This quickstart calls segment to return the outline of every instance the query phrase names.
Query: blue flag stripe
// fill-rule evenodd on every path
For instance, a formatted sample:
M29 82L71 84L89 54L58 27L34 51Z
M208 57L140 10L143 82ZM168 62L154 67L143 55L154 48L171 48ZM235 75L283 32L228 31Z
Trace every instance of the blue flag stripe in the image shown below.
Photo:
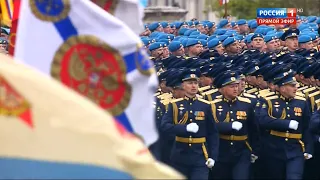
M56 29L59 33L63 40L66 41L69 37L78 35L78 33L76 29L73 25L69 17L68 17L63 20L59 21L55 23L54 24L54 25Z
M0 179L133 179L132 176L125 172L110 168L100 166L80 164L70 163L53 162L37 160L33 160L16 158L8 158L0 157Z
M130 123L128 118L124 112L118 116L115 117L117 121L121 123L126 129L128 131L132 133L133 131L133 129Z

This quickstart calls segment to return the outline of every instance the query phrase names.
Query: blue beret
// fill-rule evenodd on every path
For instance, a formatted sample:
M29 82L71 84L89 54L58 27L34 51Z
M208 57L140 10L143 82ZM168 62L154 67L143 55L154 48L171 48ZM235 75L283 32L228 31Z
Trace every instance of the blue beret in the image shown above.
M193 80L197 80L201 75L201 73L199 69L186 69L182 74L182 81Z
M281 37L284 33L283 31L280 31L276 33L277 38L280 39Z
M213 23L209 21L210 22L206 22L205 25L207 28L211 29L214 25L214 23Z
M151 42L151 40L149 39L141 39L145 46L148 46Z
M183 47L182 43L179 41L174 41L170 43L168 47L170 52L174 52L178 50L182 47Z
M214 83L215 87L220 88L221 88L227 85L235 83L239 83L240 78L239 74L234 71L231 71L229 70L223 73L219 73L221 74L215 79Z
M217 38L217 36L215 35L211 35L210 37L209 35L208 41L212 40L213 39Z
M181 41L182 45L185 47L186 47L188 40L189 39L185 39Z
M272 34L276 34L278 32L275 30L271 30L267 32L266 35Z
M221 35L225 34L227 31L227 29L217 29L214 34Z
M313 40L312 39L309 35L300 35L298 38L298 42L301 43L306 43Z
M202 44L201 41L200 41L197 39L188 39L187 43L185 47L189 47L197 44Z
M283 33L282 37L281 35L281 40L283 40L283 41L288 38L293 37L297 37L299 34L300 33L298 29L290 29L292 28L289 29Z
M223 41L222 45L225 47L232 44L232 43L236 42L236 39L233 37L229 37Z
M162 35L158 36L158 39L170 39L171 41L171 38L169 34L160 34Z
M161 39L157 41L160 42L161 42L163 46L164 47L168 45L171 41L168 39Z
M237 21L238 26L239 25L243 25L248 23L247 22L245 19L241 19Z
M258 27L257 21L254 21L249 25L250 29L254 29Z
M229 37L228 35L222 35L218 37L219 40L223 42L223 41Z
M243 35L237 35L236 38L237 40L241 41L246 37Z
M320 24L320 17L319 17L316 22L318 24Z
M236 23L238 22L233 22L235 21L231 22L231 26L233 27L239 24Z
M179 35L184 35L184 33L189 29L185 28L180 28L178 32Z
M207 47L207 40L201 39L199 39L199 40L203 46L203 47Z
M154 31L155 30L160 26L162 25L158 22L154 22L152 23L148 26L148 27L150 31Z
M306 19L308 19L308 23L313 22L317 20L317 17L315 16L310 16Z
M197 36L197 39L209 40L207 39L210 37L204 34L201 34Z
M159 24L161 24L163 28L170 27L168 22L162 22Z
M159 42L155 42L155 43L150 44L149 49L151 51L158 49L162 47L163 47L163 43Z
M278 39L276 35L277 34L269 34L271 35L267 35L264 37L264 41L267 43L271 41L271 40Z
M222 28L230 22L226 19L222 19L219 23L218 26L218 28Z
M316 40L319 36L315 33L311 33L307 34L313 39L311 40Z
M196 35L196 36L200 35L200 32L198 31L194 31L192 32L191 32L190 36L192 36Z
M187 29L189 30L185 31L184 36L189 36L192 32L197 31L199 30L196 29Z
M187 22L189 26L195 26L196 25L194 21L189 21Z
M219 39L216 38L211 40L208 42L208 48L211 49L222 43Z
M179 40L183 37L181 36L177 36L171 41L181 41Z
M262 34L258 33L254 33L252 37L251 36L251 41L255 38L259 37L260 38L264 38Z
M301 17L298 15L296 15L296 20L301 20Z
M251 37L255 34L251 33L253 34L249 34L246 36L244 41L246 42L244 43L251 43Z

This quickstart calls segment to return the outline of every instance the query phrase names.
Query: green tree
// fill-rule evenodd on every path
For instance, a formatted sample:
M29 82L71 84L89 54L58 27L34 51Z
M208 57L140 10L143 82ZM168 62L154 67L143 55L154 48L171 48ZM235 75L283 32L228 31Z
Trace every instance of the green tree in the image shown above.
M256 9L259 8L294 8L303 9L303 12L298 12L299 15L309 16L310 15L320 16L320 0L229 0L229 2L227 5L227 13L238 18L251 19L256 18ZM206 0L205 3L207 10L216 12L218 16L223 17L225 13L225 5L220 5L218 0Z

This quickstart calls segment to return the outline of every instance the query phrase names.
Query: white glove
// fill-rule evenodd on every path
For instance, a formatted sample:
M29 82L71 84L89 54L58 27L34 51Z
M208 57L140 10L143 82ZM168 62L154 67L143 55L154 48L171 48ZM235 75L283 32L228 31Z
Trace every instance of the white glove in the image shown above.
M289 127L290 129L297 130L298 128L299 122L298 122L295 120L290 120Z
M304 156L306 160L311 159L313 156L312 155L308 153L304 153Z
M320 138L319 136L318 142L320 143Z
M239 131L243 126L241 122L236 121L232 123L232 129Z
M254 163L258 158L259 157L253 154L251 154L251 163Z
M186 129L188 132L197 133L199 129L199 126L195 123L191 123L187 125L186 128Z
M208 168L212 168L214 166L215 162L212 158L208 158L208 159L205 164L206 164Z

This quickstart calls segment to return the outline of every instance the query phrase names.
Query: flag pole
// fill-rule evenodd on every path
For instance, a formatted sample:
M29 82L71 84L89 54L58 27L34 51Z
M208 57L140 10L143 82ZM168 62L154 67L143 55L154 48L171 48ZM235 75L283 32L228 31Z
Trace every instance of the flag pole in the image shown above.
M227 18L227 0L226 0L224 6L225 4L225 10L224 8L225 12L225 16L224 14L225 18Z

